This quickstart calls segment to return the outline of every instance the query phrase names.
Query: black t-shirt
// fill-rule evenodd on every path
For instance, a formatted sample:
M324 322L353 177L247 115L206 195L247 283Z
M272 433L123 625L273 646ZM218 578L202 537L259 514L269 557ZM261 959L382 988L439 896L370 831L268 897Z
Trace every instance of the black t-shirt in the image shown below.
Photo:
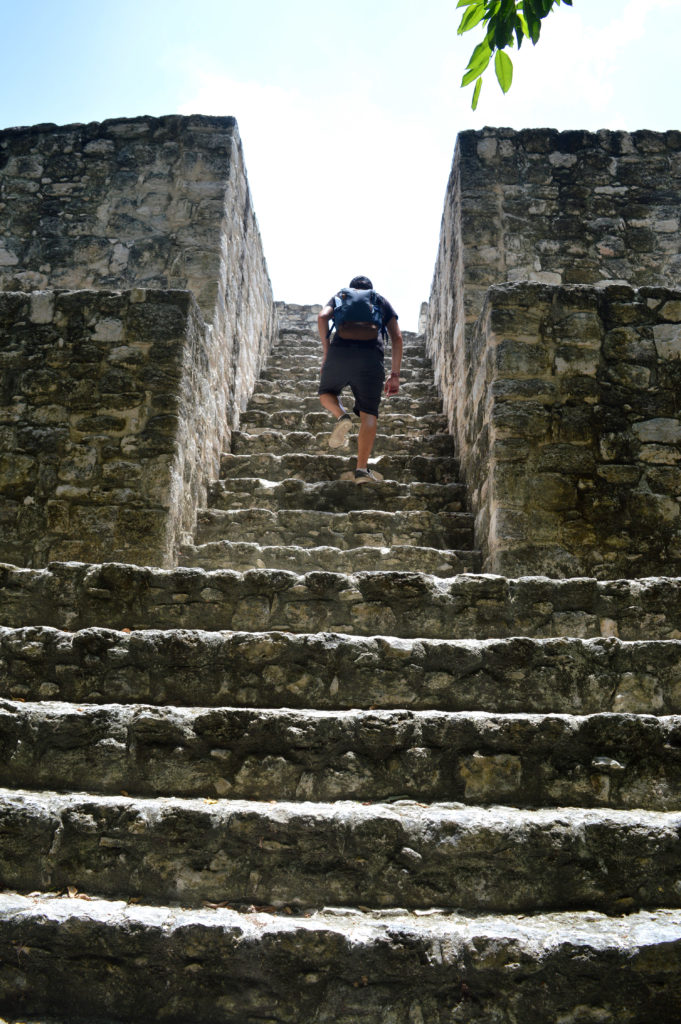
M340 338L335 329L331 337L331 344L338 345L345 345L372 344L379 348L382 353L384 350L384 339L386 336L386 326L393 317L397 319L398 315L388 300L378 293L374 292L376 303L382 314L382 325L375 341L368 341L360 342L356 340ZM335 295L325 304L333 309L335 307L337 296Z

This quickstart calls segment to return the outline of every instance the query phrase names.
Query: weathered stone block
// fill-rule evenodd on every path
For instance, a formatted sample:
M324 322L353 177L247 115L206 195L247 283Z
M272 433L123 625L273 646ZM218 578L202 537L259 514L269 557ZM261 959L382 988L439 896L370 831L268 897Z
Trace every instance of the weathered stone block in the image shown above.
M531 507L553 511L575 508L577 504L577 496L574 484L570 479L559 473L539 472L529 483L528 494Z
M454 1010L462 1021L480 1020L479 1002L520 1019L558 1019L566 1013L585 1020L627 1019L633 1024L676 1019L681 1011L677 980L681 928L675 910L644 911L620 918L592 912L586 919L577 913L553 913L524 917L433 913L423 917L404 913L380 915L333 907L308 919L273 916L253 908L250 914L219 907L192 909L140 907L117 901L52 898L36 904L32 898L7 893L0 902L0 951L8 965L0 1005L5 1015L29 1001L36 1014L105 1019L114 1011L120 1020L163 1018L174 1024L194 1018L229 1024L243 1018L245 1003L251 1016L280 1019L284 1024L313 1019L353 1024L364 1016L389 1017L397 1024L420 1024ZM41 950L40 957L24 956L15 968L18 948ZM71 984L55 985L67 965Z
M681 440L681 421L677 419L660 418L634 423L632 427L633 433L644 443L680 444Z
M659 324L653 328L654 343L657 353L661 358L668 358L681 357L681 324Z
M659 357L651 336L665 302L673 301L668 291L637 292L620 286L600 292L561 288L554 294L544 286L520 285L491 288L470 348L474 352L494 351L485 376L476 377L476 417L468 414L460 452L462 468L467 472L477 527L486 531L480 540L488 569L523 572L523 557L532 571L594 573L600 577L675 571L680 538L677 514L678 487L671 476L657 478L653 489L644 476L648 467L674 467L681 458L679 424L670 412L674 407L673 359ZM525 310L533 295L540 315L541 335L537 340L546 354L546 374L520 383L511 376L513 368L498 362L496 338L489 330L497 300L503 311L506 337L526 338ZM588 301L598 304L602 349L566 346L563 331L571 331L571 319L563 310ZM640 321L645 308L648 322L607 331L614 305L621 320L628 297L634 309L630 322ZM508 532L502 510L515 512L513 529ZM550 525L531 513L529 509L552 515ZM658 529L650 528L655 509L659 515ZM507 457L522 452L521 466ZM624 356L640 359L639 363L623 362ZM538 546L535 556L530 554L532 542ZM493 490L486 485L493 478Z
M677 285L681 223L671 198L681 187L679 133L513 131L488 128L459 135L445 204L440 247L428 309L427 342L471 497L487 569L521 571L523 562L511 538L494 536L502 522L503 494L496 489L494 515L490 515L491 490L486 483L488 468L506 459L511 438L524 453L525 474L539 496L538 474L552 468L541 453L557 442L579 446L579 509L565 504L563 522L557 522L554 554L541 545L553 573L558 570L555 556L572 571L602 574L668 571L678 540L670 504L659 539L644 544L616 531L635 522L633 490L648 467L674 467L679 459L679 440L672 425L643 427L658 420L672 421L678 408L681 301L671 289ZM622 476L608 475L612 494L589 498L593 475L603 463L614 461L633 467ZM484 246L496 248L496 260L481 261L478 223L469 211L484 208ZM525 523L517 538L534 571L543 563L531 554L532 538ZM531 486L508 480L509 512ZM620 552L604 566L599 551ZM678 491L661 492L656 489L674 504ZM519 378L532 385L524 392L516 386ZM562 504L553 494L538 501ZM578 283L571 287L556 287L560 281Z
M34 498L44 513L34 518L34 538L14 532L3 537L0 554L32 565L58 551L77 550L92 558L120 557L167 564L173 561L180 535L192 528L195 513L272 342L275 318L269 281L247 185L236 124L233 118L169 117L110 121L98 124L11 129L0 133L0 262L0 355L3 371L0 401L19 430L4 452L14 467L4 469L0 492ZM94 537L46 535L45 506L56 499L81 503L72 517L61 512L57 520L65 530L100 521L105 504L134 506L135 542L126 547L122 534L113 542L118 512L105 515L108 525L99 550ZM114 467L135 458L139 472L126 475ZM162 508L168 521L162 540L156 516ZM143 544L142 522L154 523L148 544ZM201 307L191 309L190 289Z
M538 378L546 375L549 369L549 356L545 349L535 340L534 344L508 340L504 340L490 349L491 369L494 375L505 378L526 377Z

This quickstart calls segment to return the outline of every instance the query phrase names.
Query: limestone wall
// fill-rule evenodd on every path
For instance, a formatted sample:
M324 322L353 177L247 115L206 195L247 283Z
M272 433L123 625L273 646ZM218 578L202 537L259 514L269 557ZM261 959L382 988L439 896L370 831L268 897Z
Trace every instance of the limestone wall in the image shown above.
M175 117L139 118L63 126L43 125L0 132L0 289L27 291L43 288L113 288L137 285L191 289L208 319L212 316L218 289L221 223L224 211L226 184L233 160L238 160L238 136L234 118Z
M489 570L506 574L592 575L599 578L681 575L681 291L610 286L603 290L520 284L490 289L474 338L480 357L463 413L469 429L460 444L477 513L476 533Z
M3 527L0 557L36 566L45 558L70 557L141 559L148 564L171 564L181 532L191 529L196 507L205 501L206 485L213 479L275 335L276 313L234 118L193 117L123 119L96 124L11 129L0 133L0 297L2 301L2 358L13 370L2 382L0 505ZM35 441L37 426L51 416L53 448L40 453ZM127 465L121 476L136 475L141 487L124 488L111 464L122 456ZM96 427L80 430L76 415L82 409L97 420L98 402L102 408ZM72 384L83 407L64 401ZM39 350L47 362L42 376L35 371ZM159 406L170 417L159 432L157 415ZM116 410L125 408L125 425Z
M645 491L670 498L659 506L666 518L661 537L636 556L639 530L616 542L617 513L606 515L602 500L589 500L583 483L579 500L545 496L544 501L564 502L563 511L536 505L536 460L515 456L514 495L500 493L500 465L507 461L511 436L518 452L545 449L542 473L548 471L548 447L565 440L555 420L556 394L565 410L592 410L585 428L595 452L608 449L609 420L595 410L619 404L623 419L614 432L633 431L636 423L677 415L666 384L676 373L680 356L674 344L657 344L665 333L675 336L676 296L614 299L613 286L676 287L681 263L681 225L678 202L681 191L681 133L565 132L488 128L459 135L445 203L440 241L428 311L427 342L453 434L457 440L489 571L626 574L667 571L675 544L676 494L674 473L666 475L664 484L646 465L646 452L634 439L605 460L611 482L621 466L613 508L630 510L619 523L625 535L633 523L635 505ZM491 421L511 394L516 405L512 434ZM547 288L514 292L487 294L491 286L533 281ZM670 426L661 465L674 467L679 447ZM566 467L562 486L572 491L576 472ZM600 472L593 492L601 497L607 473ZM573 306L573 312L554 324L556 310ZM517 515L524 499L529 501L528 514ZM559 517L566 526L550 537ZM615 343L613 330L630 340ZM621 407L633 402L631 415Z
M681 218L678 198L681 191L681 132L559 132L543 128L520 131L488 128L459 134L446 197L436 281L444 288L453 271L465 285L466 316L479 316L487 287L497 283L524 280L555 284L592 284L605 281L640 285L677 284L681 270ZM436 305L445 298L434 289Z
M305 305L277 302L276 306L280 328L286 330L294 330L311 331L317 334L317 318L322 309L321 304L311 305Z
M216 412L212 380L216 361L200 310L190 292L136 289L120 292L103 291L0 293L0 361L3 369L0 396L0 527L3 560L22 565L43 565L54 559L134 561L143 564L172 564L174 551L191 523L202 485L202 469L211 458Z

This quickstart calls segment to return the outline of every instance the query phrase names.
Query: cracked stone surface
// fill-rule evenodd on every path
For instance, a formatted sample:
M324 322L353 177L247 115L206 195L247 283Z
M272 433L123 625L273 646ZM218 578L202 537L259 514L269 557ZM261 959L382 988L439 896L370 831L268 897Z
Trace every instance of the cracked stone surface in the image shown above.
M480 575L466 494L420 338L406 337L404 393L381 414L376 459L386 482L370 490L345 479L354 449L328 452L329 421L311 391L319 356L311 310L297 306L295 329L283 317L280 339L242 421L178 568L165 570L126 564L53 563L41 571L0 566L0 921L0 1014L5 1024L257 1024L511 1024L651 1024L675 1024L681 1014L681 584L674 577L629 581Z
M645 912L614 918L598 913L551 913L530 917L430 913L424 917L397 911L386 916L348 909L315 912L309 919L261 912L242 914L225 908L186 910L149 906L137 907L118 901L45 898L38 907L32 899L8 893L0 898L0 989L16 1008L30 1001L36 1014L48 1009L61 1015L133 1021L160 1015L175 1024L189 1019L228 1024L257 1018L291 1024L304 1020L352 1024L363 1018L380 1020L387 1006L396 1024L454 1019L479 1024L501 1024L510 1019L546 1021L577 1011L583 1020L617 1020L643 1024L651 1017L672 1022L681 1010L679 987L669 984L677 972L681 935L678 916L671 911ZM69 985L50 985L56 969L69 979Z

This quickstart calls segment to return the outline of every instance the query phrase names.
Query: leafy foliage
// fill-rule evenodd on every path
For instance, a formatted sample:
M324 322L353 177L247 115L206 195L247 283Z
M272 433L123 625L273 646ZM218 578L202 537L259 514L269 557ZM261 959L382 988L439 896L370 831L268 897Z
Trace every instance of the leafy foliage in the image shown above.
M463 87L475 82L471 107L476 110L482 84L482 76L494 55L495 75L504 94L510 89L513 75L513 65L511 59L505 51L516 43L519 50L524 38L529 38L535 46L539 38L542 20L554 9L562 3L572 7L572 0L458 0L457 8L465 8L458 30L459 36L482 23L486 31L484 39L474 49L461 83Z

